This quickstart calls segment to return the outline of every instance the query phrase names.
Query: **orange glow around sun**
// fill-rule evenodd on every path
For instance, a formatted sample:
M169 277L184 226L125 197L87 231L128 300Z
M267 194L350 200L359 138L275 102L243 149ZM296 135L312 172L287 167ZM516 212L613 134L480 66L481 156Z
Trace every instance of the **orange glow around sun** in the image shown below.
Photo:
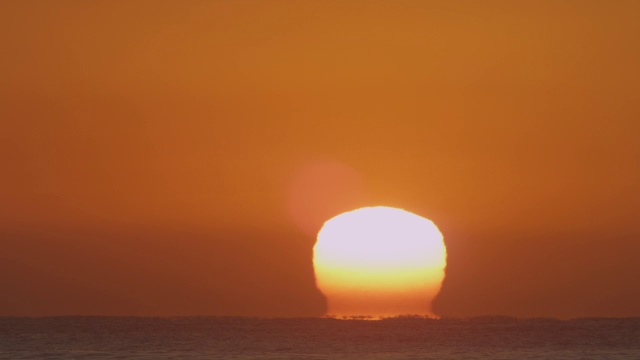
M446 265L446 250L441 233L431 221L401 209L380 206L362 208L341 214L325 222L318 235L313 258L317 286L327 299L328 305L327 314L333 316L367 316L375 318L403 315L435 316L431 309L431 302L440 290Z

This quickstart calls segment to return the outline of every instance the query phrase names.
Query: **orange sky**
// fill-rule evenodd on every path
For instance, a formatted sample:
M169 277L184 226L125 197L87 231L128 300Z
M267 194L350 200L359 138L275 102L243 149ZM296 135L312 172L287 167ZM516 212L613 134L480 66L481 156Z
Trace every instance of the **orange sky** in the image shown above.
M529 2L427 1L58 1L5 1L0 4L0 249L0 315L104 314L109 315L321 315L325 305L314 284L311 258L314 236L302 227L317 224L319 217L366 205L397 206L433 220L442 229L449 254L447 278L434 310L444 316L499 314L522 316L640 316L640 182L640 1L533 1ZM341 169L306 187L327 201L310 205L316 217L302 226L294 215L300 184L321 163Z

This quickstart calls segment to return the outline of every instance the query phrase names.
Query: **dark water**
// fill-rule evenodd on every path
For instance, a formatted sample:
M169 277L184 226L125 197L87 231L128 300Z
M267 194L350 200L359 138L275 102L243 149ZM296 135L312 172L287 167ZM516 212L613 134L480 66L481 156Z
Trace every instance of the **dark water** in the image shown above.
M32 318L0 317L0 359L310 359L616 359L640 359L640 318L616 319L580 319L574 320L493 318L451 319L434 320L409 318L374 321L340 320L321 318L275 319L218 317L158 318L110 317L64 317Z

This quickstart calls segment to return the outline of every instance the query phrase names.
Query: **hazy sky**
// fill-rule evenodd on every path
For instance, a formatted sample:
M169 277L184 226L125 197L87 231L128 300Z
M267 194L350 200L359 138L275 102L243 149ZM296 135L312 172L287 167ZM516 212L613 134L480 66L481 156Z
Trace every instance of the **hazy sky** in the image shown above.
M521 316L640 316L640 21L639 1L20 1L0 1L0 315L102 314L107 315L322 315L326 304L314 284L311 253L320 219L363 205L397 206L433 220L443 232L449 253L447 276L434 310L444 316L499 314ZM316 214L300 220L300 211Z

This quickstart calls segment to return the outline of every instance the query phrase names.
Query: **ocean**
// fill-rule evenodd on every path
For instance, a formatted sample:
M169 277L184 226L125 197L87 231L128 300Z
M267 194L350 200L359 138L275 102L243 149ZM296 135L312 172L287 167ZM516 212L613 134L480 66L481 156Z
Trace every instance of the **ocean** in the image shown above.
M640 318L592 318L561 320L544 318L522 319L503 317L483 317L464 319L430 319L406 317L375 321L320 318L185 317L173 318L126 317L0 317L0 359L458 359L640 359Z

